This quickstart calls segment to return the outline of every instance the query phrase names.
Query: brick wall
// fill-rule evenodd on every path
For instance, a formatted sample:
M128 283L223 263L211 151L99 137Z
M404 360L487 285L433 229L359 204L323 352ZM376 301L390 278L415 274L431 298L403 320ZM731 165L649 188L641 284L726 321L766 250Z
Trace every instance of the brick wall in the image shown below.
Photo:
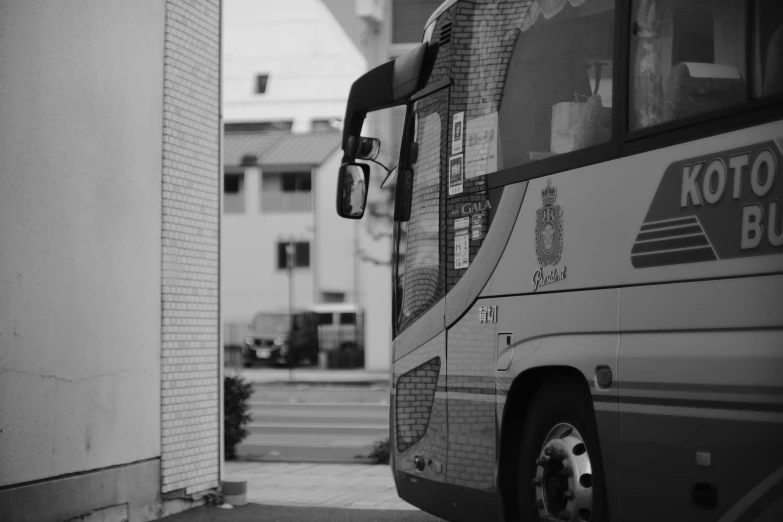
M448 333L448 425L449 429L448 446L448 482L477 489L493 490L495 486L496 438L495 377L496 345L496 323L478 323L477 304L493 304L485 301L477 303Z
M396 414L397 446L399 451L404 451L419 440L426 432L429 422L439 376L441 364L440 358L435 358L401 376L397 382L395 406Z
M162 246L163 259L162 354L162 491L188 494L218 486L220 456L219 401L219 279L219 150L220 0L167 0L165 25Z
M423 472L415 472L428 479L439 482L445 482L447 471L447 443L448 439L446 381L445 362L446 358L445 331L401 359L395 362L391 405L392 411L391 422L396 441L399 431L405 432L407 438L402 444L396 443L392 446L396 469L400 471L414 472L414 458L419 455L428 461L432 458L434 465L428 465ZM399 430L397 423L408 418L407 414L419 421L415 424L409 424ZM409 436L415 432L416 440ZM403 402L398 406L398 399Z

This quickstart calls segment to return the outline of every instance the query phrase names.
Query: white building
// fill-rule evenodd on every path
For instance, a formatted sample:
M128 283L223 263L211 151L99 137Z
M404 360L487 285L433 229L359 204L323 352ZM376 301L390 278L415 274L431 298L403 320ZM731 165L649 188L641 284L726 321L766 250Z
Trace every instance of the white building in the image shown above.
M369 225L369 220L354 222L337 218L335 208L336 177L342 155L340 137L330 122L343 119L351 84L368 69L374 54L356 42L378 42L383 28L346 11L346 5L359 6L352 0L329 1L329 7L321 0L226 0L224 5L223 90L225 127L225 211L221 238L223 307L226 342L234 342L254 313L263 310L285 310L288 306L288 282L286 271L280 269L279 244L293 237L302 253L309 249L308 265L294 269L293 298L296 308L326 302L355 302L365 310L365 368L388 369L391 355L391 287L389 226ZM330 156L310 157L306 140L334 143ZM311 172L309 202L303 186L306 172ZM277 134L283 131L315 134L296 137ZM379 171L373 170L375 190L382 177ZM284 180L292 190L281 191L279 183ZM382 265L360 260L364 257L382 261ZM274 164L276 155L285 156L284 163ZM377 190L369 196L382 197Z
M0 9L0 346L0 521L126 520L132 522L151 520L191 505L219 486L222 465L218 231L220 216L220 0L179 0L128 2L116 0L38 0L34 2L2 2Z
M305 131L323 126L331 119L342 119L349 90L353 81L367 70L366 60L321 0L226 0L224 16L223 79L224 119L226 123L290 122L294 131Z
M341 154L339 133L333 131L303 134L276 133L227 133L224 138L224 210L222 240L222 287L224 323L230 326L227 342L239 342L243 337L243 329L257 312L288 310L290 293L292 308L311 308L315 303L351 301L354 297L353 262L354 226L346 226L336 214L334 193ZM295 250L290 281L287 269L286 246L292 242Z

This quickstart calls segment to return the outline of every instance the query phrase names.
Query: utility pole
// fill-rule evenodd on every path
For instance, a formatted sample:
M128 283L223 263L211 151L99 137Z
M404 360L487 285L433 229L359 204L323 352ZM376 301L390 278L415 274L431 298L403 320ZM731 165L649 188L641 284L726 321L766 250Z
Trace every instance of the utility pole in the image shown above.
M289 324L290 329L293 325L293 268L295 249L292 238L289 237L287 246L286 247L286 267L288 279L288 302ZM292 364L289 364L289 381L292 381L292 374L293 368ZM289 343L289 355L291 348Z

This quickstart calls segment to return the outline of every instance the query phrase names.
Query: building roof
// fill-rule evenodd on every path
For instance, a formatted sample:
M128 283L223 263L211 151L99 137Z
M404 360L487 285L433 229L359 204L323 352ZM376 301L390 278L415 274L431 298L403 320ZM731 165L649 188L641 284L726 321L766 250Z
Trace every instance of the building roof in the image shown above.
M257 163L263 167L295 165L303 165L318 166L324 163L341 145L341 133L328 131L316 132L305 134L294 134L276 131L274 132L229 132L224 134L224 164L228 166L240 166L244 156L253 155L257 157Z
M305 134L289 134L276 141L258 161L263 166L302 165L310 165L317 166L323 164L341 145L341 133L337 132L324 131Z
M247 155L254 155L260 160L273 144L290 133L283 131L266 131L264 132L226 132L224 135L224 146L223 161L224 165L233 166L237 166L241 165L243 157Z

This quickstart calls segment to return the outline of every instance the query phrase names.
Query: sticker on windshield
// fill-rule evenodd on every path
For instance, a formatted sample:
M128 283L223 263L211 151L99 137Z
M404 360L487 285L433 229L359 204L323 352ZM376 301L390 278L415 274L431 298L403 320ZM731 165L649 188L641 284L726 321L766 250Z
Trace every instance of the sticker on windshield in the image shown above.
M462 153L454 156L449 159L449 196L463 193L463 157Z
M494 112L468 121L466 127L465 175L466 179L477 177L497 171L497 143L498 113Z
M471 223L472 227L471 238L473 240L482 240L482 214L475 214L471 216Z
M454 245L454 268L458 270L461 269L467 269L469 266L469 238L468 229L466 228L455 232Z
M452 149L451 154L454 155L462 153L463 149L463 134L464 116L464 112L459 112L454 115L452 129Z

